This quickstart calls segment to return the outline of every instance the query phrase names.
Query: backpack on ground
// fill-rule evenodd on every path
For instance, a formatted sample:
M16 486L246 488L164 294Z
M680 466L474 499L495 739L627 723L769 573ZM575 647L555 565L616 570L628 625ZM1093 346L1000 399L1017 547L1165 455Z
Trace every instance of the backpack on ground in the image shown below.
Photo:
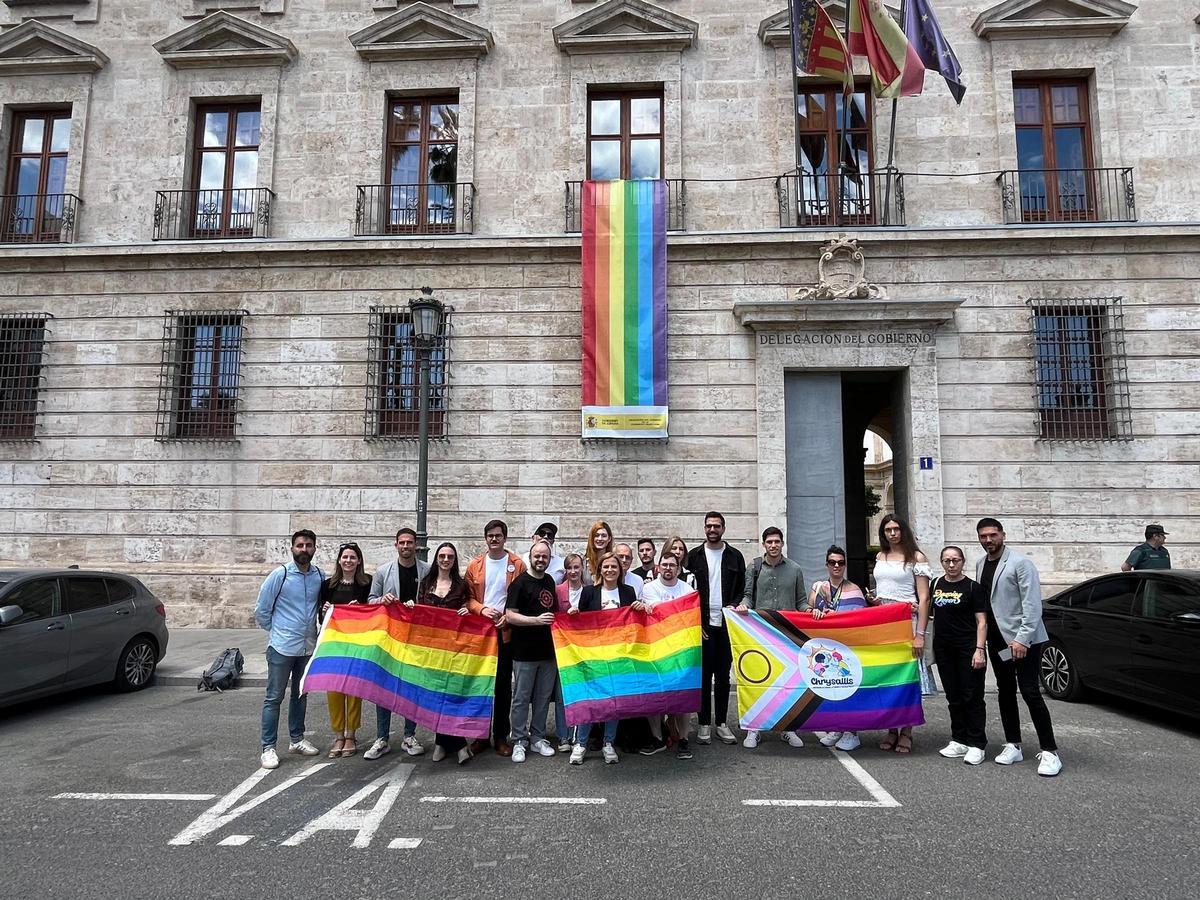
M216 691L221 692L233 687L243 671L244 663L244 657L239 648L229 648L220 653L209 667L203 672L196 690Z

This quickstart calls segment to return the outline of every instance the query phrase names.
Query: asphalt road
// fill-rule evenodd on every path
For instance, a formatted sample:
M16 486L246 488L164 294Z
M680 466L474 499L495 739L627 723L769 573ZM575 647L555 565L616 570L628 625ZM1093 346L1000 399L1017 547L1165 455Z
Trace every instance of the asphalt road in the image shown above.
M1200 816L1200 726L1118 704L1051 704L1066 769L1057 779L1038 778L1032 757L1012 768L945 761L934 752L948 739L943 702L933 701L912 757L881 753L869 742L847 764L812 740L800 751L768 739L754 752L738 746L697 746L694 761L626 756L613 767L591 755L583 767L534 756L521 767L490 753L463 766L393 753L379 761L284 758L278 771L263 774L257 766L258 689L203 695L186 688L156 687L132 696L85 691L0 713L0 881L9 897L84 898L137 896L158 898L601 897L608 898L1009 896L1194 898L1200 894L1200 856L1193 831ZM326 709L317 696L308 715L315 743L328 748ZM62 793L196 795L195 799L64 798ZM747 799L854 805L746 805ZM540 797L577 803L534 803Z

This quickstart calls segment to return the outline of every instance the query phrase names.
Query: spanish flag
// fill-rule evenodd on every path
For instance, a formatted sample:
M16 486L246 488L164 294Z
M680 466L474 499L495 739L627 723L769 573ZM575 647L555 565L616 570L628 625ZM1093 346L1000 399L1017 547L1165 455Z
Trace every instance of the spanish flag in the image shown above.
M793 0L791 7L791 27L794 64L798 71L829 78L841 82L846 93L851 92L853 87L853 73L850 53L842 36L827 12L818 0Z
M876 97L885 98L916 95L922 93L925 68L919 55L899 25L886 10L882 0L852 0L849 35L849 49L854 54L866 56L872 71L873 90Z

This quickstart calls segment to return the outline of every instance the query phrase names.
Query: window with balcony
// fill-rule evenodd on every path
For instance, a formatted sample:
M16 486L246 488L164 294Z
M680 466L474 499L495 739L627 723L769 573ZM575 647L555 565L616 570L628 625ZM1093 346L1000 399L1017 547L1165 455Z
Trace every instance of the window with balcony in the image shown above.
M1075 300L1030 300L1034 348L1036 402L1042 438L1065 440L1100 440L1128 438L1131 428L1121 298L1088 298Z
M241 310L221 310L195 313L167 311L164 328L157 439L168 441L230 441L236 439L237 407L241 377L240 365L245 313Z
M59 242L72 240L78 199L65 191L71 120L71 109L15 112L7 171L7 184L0 208L0 242Z
M663 177L663 98L662 89L650 91L593 93L589 95L587 165L589 180L642 179L658 179Z
M0 440L31 440L34 436L38 407L45 342L47 315L0 315Z
M411 314L407 306L372 307L368 345L369 359L365 430L367 439L412 438L418 436L420 401L420 367L422 354L428 354L430 395L429 412L429 433L431 437L446 437L448 349L451 316L448 308L442 322L442 329L430 348L421 348L414 339Z

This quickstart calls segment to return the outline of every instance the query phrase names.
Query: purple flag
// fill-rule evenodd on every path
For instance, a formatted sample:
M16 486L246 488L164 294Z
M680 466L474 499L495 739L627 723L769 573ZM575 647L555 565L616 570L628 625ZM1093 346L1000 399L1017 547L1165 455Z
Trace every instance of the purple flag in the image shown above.
M956 103L961 104L966 88L962 81L962 68L955 54L943 33L929 0L906 0L903 31L921 59L926 69L938 72L943 76Z

